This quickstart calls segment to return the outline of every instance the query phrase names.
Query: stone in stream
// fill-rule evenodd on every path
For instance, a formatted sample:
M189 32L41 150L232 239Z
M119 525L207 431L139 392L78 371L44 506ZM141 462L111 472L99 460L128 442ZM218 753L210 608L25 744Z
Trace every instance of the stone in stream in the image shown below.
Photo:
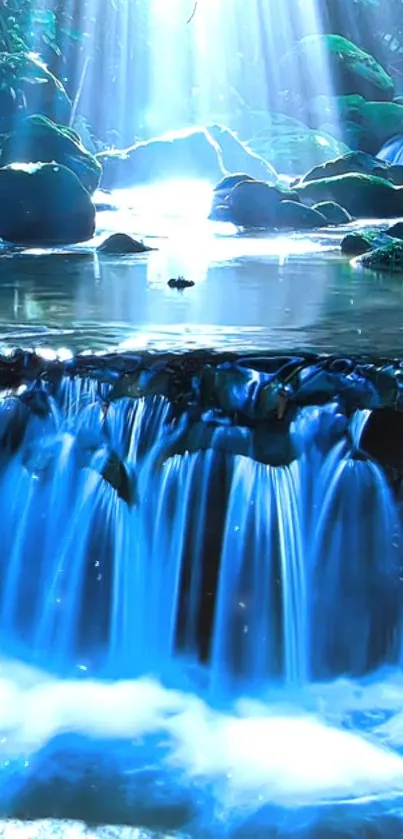
M391 239L390 243L384 245L368 252L357 258L356 265L376 271L381 271L397 273L403 273L403 241L398 239Z
M373 230L363 230L361 231L354 231L346 235L341 242L341 252L349 256L357 256L391 243L393 240L387 231Z
M123 233L116 233L109 236L97 247L97 251L102 254L118 255L135 254L149 252L156 249L146 245L142 242L135 239L130 235Z
M371 175L355 173L349 173L301 183L294 187L301 201L312 206L323 201L333 201L341 205L353 218L395 218L403 215L403 187L396 186L386 179Z
M311 209L315 210L325 217L328 225L336 225L334 226L349 224L352 220L351 215L339 204L333 201L324 201L314 205Z
M92 238L95 230L95 210L89 194L75 174L64 166L52 163L12 164L0 168L0 237L8 241L25 245L60 245L81 242Z

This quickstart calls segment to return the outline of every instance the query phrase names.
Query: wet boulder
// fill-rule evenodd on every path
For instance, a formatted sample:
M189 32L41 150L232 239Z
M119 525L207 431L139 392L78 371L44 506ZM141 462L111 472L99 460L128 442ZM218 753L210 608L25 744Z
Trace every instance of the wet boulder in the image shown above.
M74 173L61 165L48 163L38 164L13 164L0 168L0 236L7 241L25 245L36 244L48 245L76 243L90 239L93 235L95 227L95 210L90 196Z
M383 272L403 273L403 240L392 239L389 243L368 252L357 258L356 264L374 271Z
M108 237L97 247L97 251L102 254L119 255L144 253L154 250L156 250L135 239L129 235L124 233L116 233Z
M403 181L403 168L399 179L399 171L388 162L362 151L352 151L333 160L328 161L313 168L302 177L301 183L352 173L374 175L401 185Z
M335 226L347 224L352 221L351 215L339 204L333 201L324 201L312 206L312 209L318 212L325 217L328 225L335 225Z
M261 181L247 180L236 184L228 194L225 204L222 205L227 217L225 219L240 227L249 228L272 228L276 226L278 210L280 203L285 200L299 200L295 192L279 186L271 186Z
M110 189L164 182L181 179L202 179L216 184L226 173L219 145L213 139L207 130L202 128L191 128L173 132L138 143L124 150L111 150L97 154L97 158L103 169L101 185L105 189Z
M1 162L3 166L14 162L19 163L56 162L71 170L78 178L88 192L93 193L98 187L101 176L101 166L94 156L85 149L78 134L73 129L55 124L52 120L40 115L33 115L23 120L7 137L2 147Z
M256 179L242 172L238 172L234 174L224 176L216 185L213 190L213 195L212 204L209 216L209 220L220 221L230 221L230 213L228 203L231 190L237 185L245 181L255 181Z
M306 89L314 91L318 94L328 94L328 79L326 73L318 73L318 69L325 62L337 93L344 95L357 94L369 99L388 101L394 98L394 82L388 73L375 58L342 36L335 34L307 35L299 41L284 55L280 62L280 71L282 76L296 75L304 80Z
M327 226L327 220L325 216L315 209L307 206L296 201L286 200L279 203L276 214L276 227L280 228L297 229L312 229Z
M294 188L299 196L301 201L312 206L323 201L334 201L344 207L351 216L358 218L392 218L403 214L403 187L399 187L384 179L376 176L352 173L336 176L299 184Z
M392 238L388 233L377 230L364 230L362 231L354 231L348 234L342 239L341 246L342 253L352 257L361 255L377 248L391 243Z
M398 221L387 229L385 232L388 235L394 238L401 239L403 239L403 223L402 221Z
M23 53L11 54L7 52L0 52L0 133L4 134L14 129L19 119L31 114L40 113L63 124L68 124L71 116L71 102L62 84L48 69L38 56L31 53Z

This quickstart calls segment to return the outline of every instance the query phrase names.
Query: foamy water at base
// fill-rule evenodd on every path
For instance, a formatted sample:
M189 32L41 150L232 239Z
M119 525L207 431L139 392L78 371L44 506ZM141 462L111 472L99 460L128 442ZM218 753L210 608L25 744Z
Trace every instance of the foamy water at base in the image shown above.
M110 683L82 679L63 681L10 662L3 662L0 673L0 718L1 722L0 815L8 817L75 819L90 823L135 826L194 837L259 837L259 831L274 826L286 835L291 828L301 836L314 824L332 825L338 813L349 832L363 820L367 823L391 815L403 823L403 758L399 752L403 745L403 675L388 672L364 684L343 681L302 689L293 695L279 692L263 698L244 698L224 709L215 708L194 693L167 688L152 678ZM78 836L71 826L58 822L59 836ZM34 831L20 834L32 838L41 836L39 823ZM140 839L143 834L129 833L130 839Z

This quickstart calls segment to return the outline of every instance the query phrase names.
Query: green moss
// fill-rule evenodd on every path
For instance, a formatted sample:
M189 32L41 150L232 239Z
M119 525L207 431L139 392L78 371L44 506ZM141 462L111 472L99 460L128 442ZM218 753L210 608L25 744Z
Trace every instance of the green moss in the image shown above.
M355 218L392 218L403 214L403 187L398 187L385 179L370 175L349 173L346 174L299 184L295 189L303 202L313 205L323 201L334 201L342 206Z

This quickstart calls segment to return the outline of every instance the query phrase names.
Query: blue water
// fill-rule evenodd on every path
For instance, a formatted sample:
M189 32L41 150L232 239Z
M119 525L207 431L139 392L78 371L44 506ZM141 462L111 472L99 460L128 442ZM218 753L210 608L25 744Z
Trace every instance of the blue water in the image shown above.
M187 423L176 425L164 398L122 399L104 408L108 387L87 379L65 377L57 387L41 386L50 411L45 418L29 413L22 446L8 453L1 467L0 638L3 657L0 675L0 814L8 817L73 819L138 826L193 837L260 837L275 829L275 835L334 836L335 822L343 815L343 836L376 824L387 837L400 825L403 784L401 581L402 556L398 510L383 473L374 463L355 458L352 448L368 418L368 411L345 418L337 404L300 410L293 422L292 435L298 457L288 465L268 466L249 459L249 434L235 436L243 454L230 453L219 427L207 452L195 442L193 454L174 453ZM101 475L112 449L119 455L137 489L128 505ZM10 420L2 402L2 435Z

